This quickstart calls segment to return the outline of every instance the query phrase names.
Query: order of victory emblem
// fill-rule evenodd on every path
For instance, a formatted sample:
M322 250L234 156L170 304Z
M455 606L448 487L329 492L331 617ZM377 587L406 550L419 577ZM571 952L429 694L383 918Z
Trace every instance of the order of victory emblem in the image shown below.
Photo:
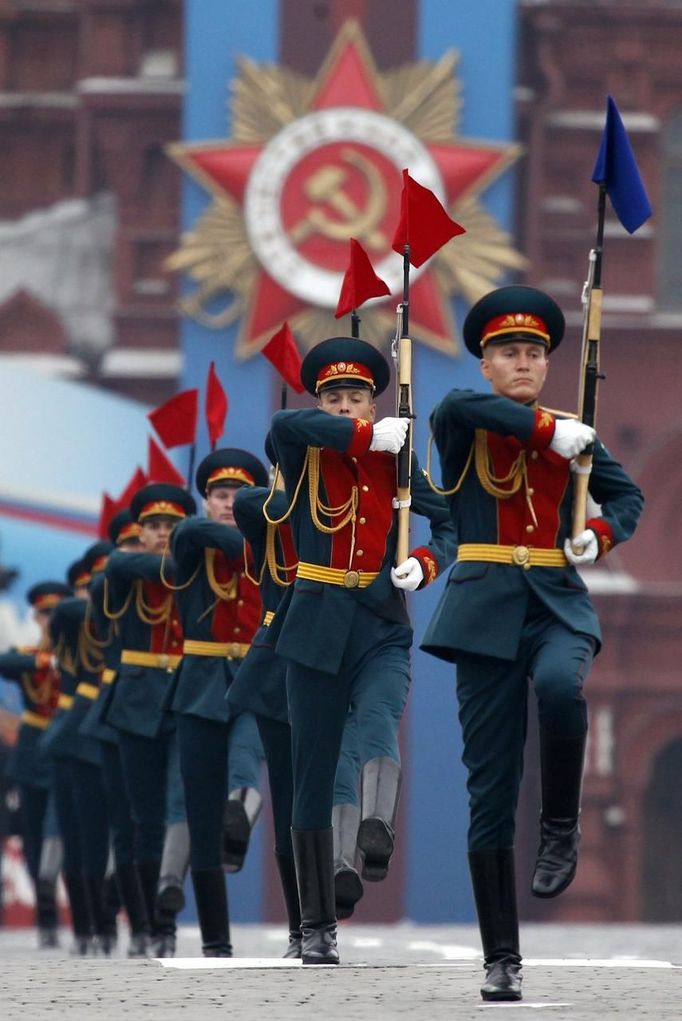
M508 235L481 206L477 197L520 155L518 145L474 141L457 137L456 126L460 103L454 50L435 62L425 61L379 73L357 22L345 24L315 80L288 69L241 60L239 76L231 84L232 139L168 147L170 156L210 194L212 203L167 262L170 269L185 272L196 286L181 302L182 312L215 330L241 319L237 347L240 358L257 353L286 318L305 349L345 328L333 318L349 256L349 237L359 240L369 255L375 270L391 289L391 297L370 302L361 309L363 338L383 348L394 330L395 305L402 292L402 258L390 249L398 219L404 167L416 181L433 191L467 233L411 274L410 319L412 337L453 355L458 351L450 299L458 294L471 304L495 286L503 270L523 268L524 259L512 246Z

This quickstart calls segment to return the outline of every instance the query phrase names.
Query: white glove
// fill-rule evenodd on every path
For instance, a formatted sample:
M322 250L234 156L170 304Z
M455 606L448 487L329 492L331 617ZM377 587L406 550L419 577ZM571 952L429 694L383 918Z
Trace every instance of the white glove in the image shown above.
M556 419L555 424L555 430L553 438L548 447L561 456L569 460L579 454L589 444L595 439L596 434L594 429L576 420L570 419Z
M564 552L568 561L575 566L588 566L596 562L599 551L599 544L598 539L595 533L592 529L587 529L579 534L574 540L567 539L564 544ZM574 547L578 549L582 549L582 553L575 552Z
M415 591L424 579L424 574L420 561L413 557L409 557L408 559L396 567L391 569L391 580L394 587L408 591Z
M409 426L409 418L386 417L375 423L373 427L373 434L369 449L373 451L382 451L397 454L404 444Z

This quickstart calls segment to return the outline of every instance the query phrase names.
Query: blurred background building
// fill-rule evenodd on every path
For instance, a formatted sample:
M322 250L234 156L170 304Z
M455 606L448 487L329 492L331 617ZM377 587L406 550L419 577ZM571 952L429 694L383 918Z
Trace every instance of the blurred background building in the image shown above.
M216 198L166 154L167 145L181 141L188 147L245 131L244 89L287 70L291 99L305 94L351 17L359 25L385 98L400 69L413 68L401 88L414 96L436 62L453 49L455 139L476 139L477 151L498 146L504 163L477 191L477 213L499 222L497 283L514 278L549 290L568 314L569 336L553 359L546 403L570 410L576 405L582 286L596 227L596 189L590 179L603 127L606 95L616 98L654 209L653 218L631 238L609 212L607 216L604 265L603 368L598 424L601 436L645 490L646 511L636 538L586 575L602 620L606 645L589 678L591 729L584 793L582 861L577 880L563 898L541 905L528 895L538 809L536 753L531 725L519 838L520 902L525 918L609 921L682 920L682 687L679 620L682 609L682 541L677 496L682 487L682 421L678 356L682 318L682 1L670 0L390 0L259 0L249 5L200 0L0 0L0 391L3 416L0 492L0 558L21 575L0 597L5 645L29 628L20 598L37 576L60 575L93 536L102 489L117 493L145 454L146 410L185 386L202 385L210 358L222 373L231 404L226 443L259 448L279 389L264 359L236 357L238 322L216 329L182 314L177 303L189 286L166 262ZM451 673L416 653L414 691L404 733L408 778L403 802L401 847L389 884L368 892L356 917L459 922L473 917L464 863L465 806ZM418 452L424 452L427 411L447 385L477 385L476 366L432 343L415 351L420 416ZM233 896L243 918L277 916L267 834L254 848L248 870ZM435 276L454 314L453 333L473 293ZM414 599L417 635L434 603Z

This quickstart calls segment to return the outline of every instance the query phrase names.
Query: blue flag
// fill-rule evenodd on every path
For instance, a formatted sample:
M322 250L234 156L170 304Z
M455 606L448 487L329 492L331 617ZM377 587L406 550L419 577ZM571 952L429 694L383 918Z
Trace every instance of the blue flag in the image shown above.
M632 234L651 216L652 210L629 140L615 101L608 96L606 123L591 181L604 185L618 219L628 232Z

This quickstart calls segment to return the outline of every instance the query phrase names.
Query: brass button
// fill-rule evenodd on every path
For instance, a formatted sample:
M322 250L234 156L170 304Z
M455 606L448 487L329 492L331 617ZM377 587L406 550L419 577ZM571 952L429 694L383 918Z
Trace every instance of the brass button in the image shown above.
M237 604L240 607L244 605L244 600L242 599L238 599Z
M529 496L533 496L535 492L534 488L530 487L529 487L527 491Z
M359 572L350 570L345 573L343 580L344 587L349 588L354 588L358 587L360 578Z
M237 626L233 629L233 633L236 634L240 633L240 629L241 630L239 626Z
M359 524L365 524L366 522L366 518L364 517L360 517L359 522Z
M530 566L529 562L530 558L530 551L528 547L523 545L514 546L512 553L512 562L518 566L526 567L526 565Z
M352 456L351 459L353 463L357 463L357 458L354 456Z
M365 484L363 484L362 487L361 486L363 492L367 492L369 491L369 487Z
M167 668L169 663L169 655L165 654L159 654L158 659L158 664L160 668Z
M360 549L356 551L356 556L360 556L359 557L364 555L364 550Z
M535 530L535 526L531 524L530 524L526 526L526 532L531 533Z
M243 578L246 576L245 573L246 572L240 572L240 577Z
M531 453L531 459L536 460L538 459L539 455L538 451L534 449Z

